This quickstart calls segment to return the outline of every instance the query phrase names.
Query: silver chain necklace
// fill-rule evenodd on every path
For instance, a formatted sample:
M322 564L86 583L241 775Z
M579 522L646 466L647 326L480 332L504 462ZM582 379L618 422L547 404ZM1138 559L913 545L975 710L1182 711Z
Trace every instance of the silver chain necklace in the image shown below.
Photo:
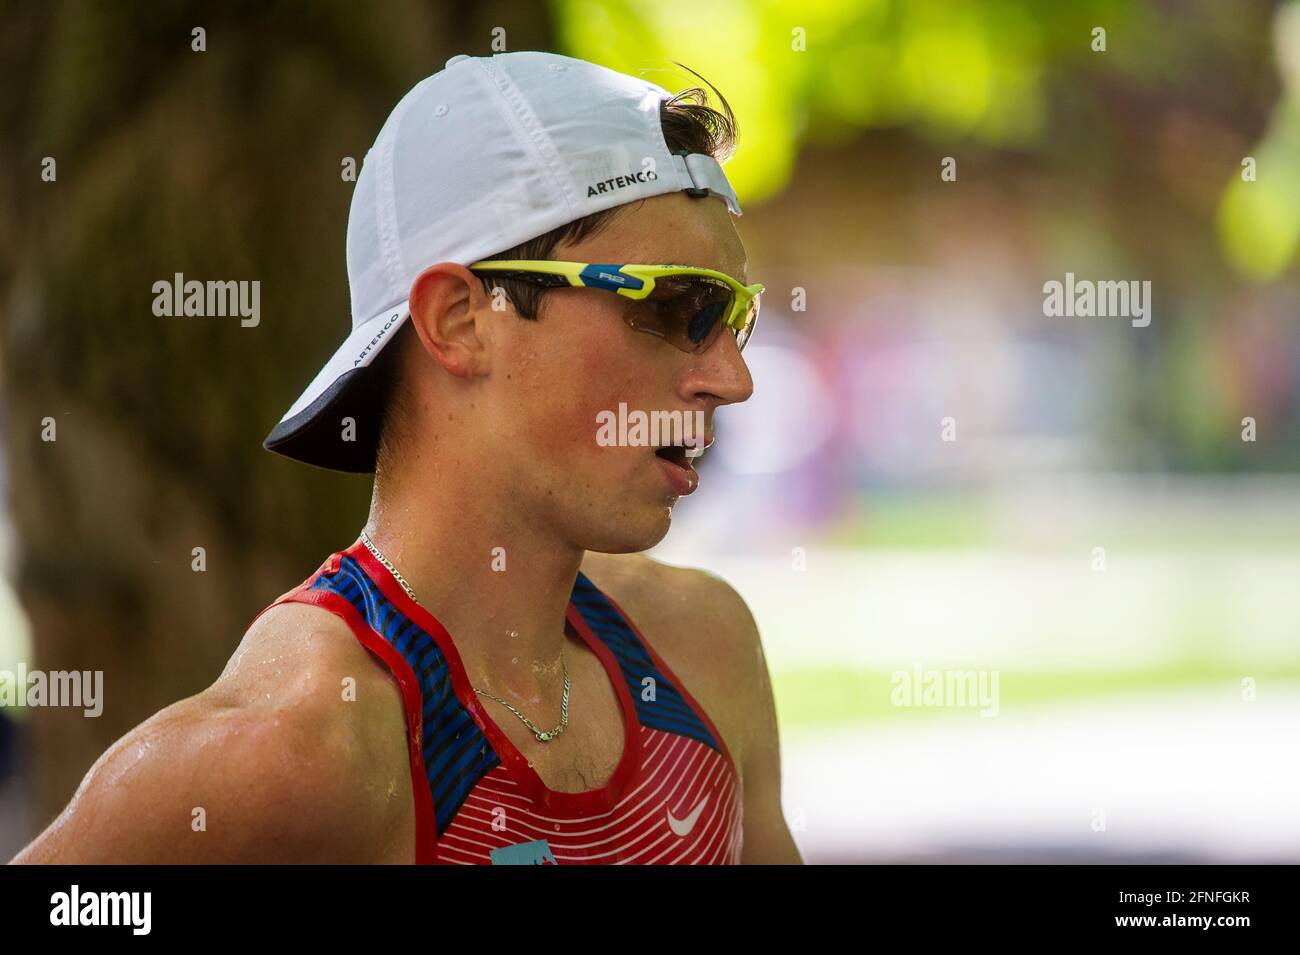
M478 693L489 697L503 704L525 724L541 742L550 742L567 728L570 684L570 678L567 666L567 641L562 647L561 657L564 676L561 722L554 729L547 731L541 730L509 702L484 690L472 687ZM396 568L377 548L363 528L360 537L363 543L377 560L388 570L413 602L421 605L411 586Z

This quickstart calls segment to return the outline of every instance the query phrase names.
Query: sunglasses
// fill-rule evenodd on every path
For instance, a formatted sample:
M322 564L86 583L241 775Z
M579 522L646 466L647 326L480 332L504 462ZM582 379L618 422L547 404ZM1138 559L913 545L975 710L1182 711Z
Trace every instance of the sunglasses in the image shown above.
M632 329L659 337L684 352L698 355L710 347L725 327L735 336L738 348L743 349L752 332L759 313L763 284L745 285L723 272L690 266L629 264L616 265L544 260L484 260L468 266L472 272L497 275L549 288L582 287L610 290L632 301L623 318Z

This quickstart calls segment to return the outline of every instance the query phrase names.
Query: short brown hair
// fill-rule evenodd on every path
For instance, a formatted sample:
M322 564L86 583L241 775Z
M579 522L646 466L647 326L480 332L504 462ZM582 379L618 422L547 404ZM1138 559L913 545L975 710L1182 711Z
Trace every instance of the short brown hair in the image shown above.
M730 157L736 148L737 126L733 112L723 95L697 72L677 63L704 83L717 96L721 111L709 106L707 90L698 86L684 90L661 103L660 120L669 153L689 152L710 155L720 163ZM402 372L399 354L405 353L411 333L411 323L407 322L374 362L371 377L378 392L376 399L383 410L376 459L376 474L387 468L404 422L403 402L395 401ZM579 241L603 228L622 207L614 207L580 218L509 249L502 250L485 257L496 259L547 259L561 243ZM529 320L538 319L545 288L515 280L489 276L479 276L485 290L490 293L499 286L520 317Z

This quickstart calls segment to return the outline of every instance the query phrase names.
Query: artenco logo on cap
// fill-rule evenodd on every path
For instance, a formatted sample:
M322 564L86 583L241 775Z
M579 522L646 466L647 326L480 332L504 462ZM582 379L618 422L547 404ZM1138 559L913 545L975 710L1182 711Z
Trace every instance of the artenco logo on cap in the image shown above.
M395 312L365 347L354 361L354 367L361 363L373 348L400 317L401 312Z
M657 180L657 174L653 171L643 171L628 175L615 177L605 180L589 184L587 196L591 197L615 191L639 182L643 183Z

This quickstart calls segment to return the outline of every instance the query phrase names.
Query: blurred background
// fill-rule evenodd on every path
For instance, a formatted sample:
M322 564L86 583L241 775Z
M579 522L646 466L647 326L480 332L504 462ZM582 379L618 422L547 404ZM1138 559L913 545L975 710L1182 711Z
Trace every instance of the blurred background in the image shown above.
M781 725L785 814L807 861L1300 861L1300 4L1272 0L1048 3L863 0L484 3L308 3L30 4L5 10L0 61L0 476L7 508L0 521L0 669L104 670L106 706L97 720L70 709L0 707L0 857L8 858L56 815L98 754L135 724L213 681L255 613L356 538L371 493L367 479L311 469L263 452L259 442L346 332L345 227L352 186L339 175L345 156L360 161L395 101L452 55L538 48L580 57L678 89L697 84L673 59L700 73L726 97L739 120L740 150L726 168L741 200L750 276L768 287L758 333L746 351L757 386L751 402L722 411L699 493L680 502L671 532L652 556L717 572L748 600L764 639ZM261 280L261 322L156 319L151 285L176 273ZM1043 284L1078 279L1150 281L1152 320L1045 316ZM894 706L898 672L997 673L997 715L966 706ZM191 572L195 544L207 547L207 572ZM206 29L206 52L191 50L193 28ZM57 181L41 180L44 158L57 160ZM57 442L41 440L45 418L57 422Z

